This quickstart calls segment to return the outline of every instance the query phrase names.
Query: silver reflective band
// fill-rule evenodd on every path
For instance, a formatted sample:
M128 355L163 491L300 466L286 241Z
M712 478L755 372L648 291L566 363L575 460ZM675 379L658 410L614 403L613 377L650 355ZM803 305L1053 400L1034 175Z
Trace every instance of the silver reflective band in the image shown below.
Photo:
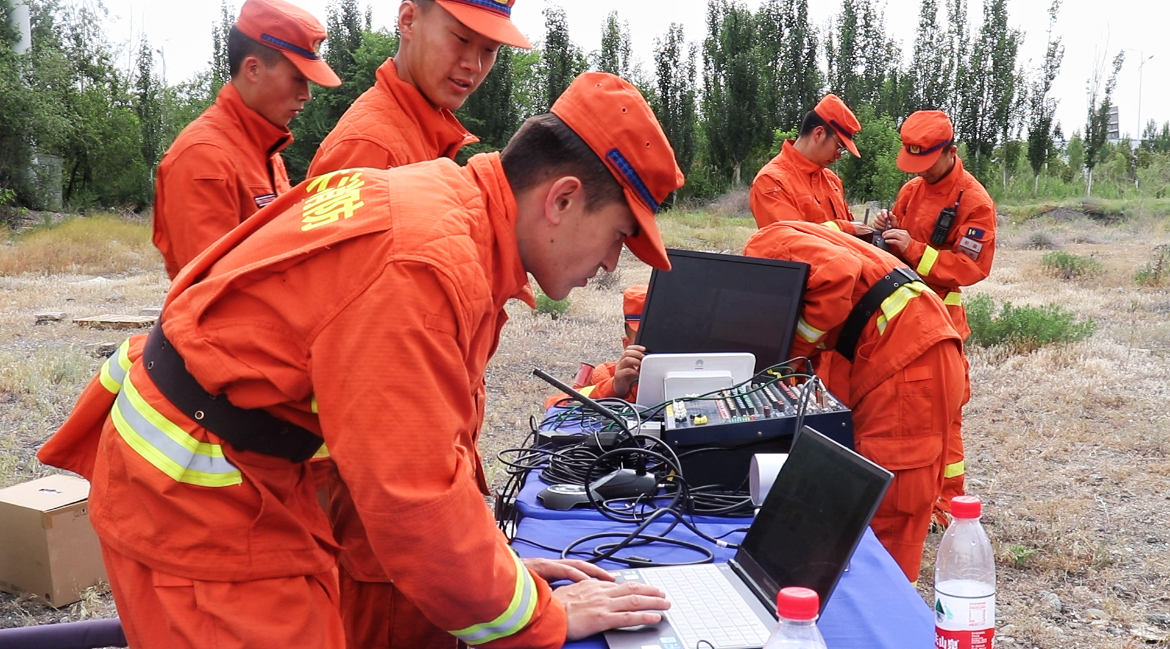
M528 624L535 609L537 590L533 579L514 552L512 555L516 565L517 575L515 591L509 607L497 618L490 622L469 627L451 633L468 644L482 644L517 633Z

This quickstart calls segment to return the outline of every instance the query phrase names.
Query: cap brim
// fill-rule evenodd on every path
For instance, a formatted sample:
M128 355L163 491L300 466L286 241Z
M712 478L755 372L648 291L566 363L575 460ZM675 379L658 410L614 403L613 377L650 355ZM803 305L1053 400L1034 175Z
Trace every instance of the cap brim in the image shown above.
M901 171L912 174L919 174L931 168L941 155L945 148L926 155L915 155L908 152L904 145L899 152L896 163L896 165Z
M323 59L310 60L289 52L282 52L291 63L309 80L323 87L336 87L341 85L341 80Z
M487 10L477 9L461 3L455 3L442 0L434 0L468 28L489 39L503 44L526 49L532 49L532 45L511 21L508 17L495 14Z
M625 239L625 246L641 260L656 269L668 271L672 268L656 222L654 212L633 192L629 188L624 188L624 192L627 202L634 214L639 227L637 236Z
M861 157L857 147L853 139L845 133L833 126L831 126L837 134L839 138L849 152L855 157Z

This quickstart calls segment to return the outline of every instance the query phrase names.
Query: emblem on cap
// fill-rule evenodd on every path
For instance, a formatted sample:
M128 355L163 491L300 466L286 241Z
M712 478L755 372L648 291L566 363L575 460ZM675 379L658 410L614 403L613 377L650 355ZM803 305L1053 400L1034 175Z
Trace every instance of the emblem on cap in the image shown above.
M320 53L321 46L324 41L321 39L317 39L319 40L314 41L312 45L313 52L317 54L321 54Z
M913 154L920 154L921 152L921 147L916 145L911 145L907 147L908 151Z

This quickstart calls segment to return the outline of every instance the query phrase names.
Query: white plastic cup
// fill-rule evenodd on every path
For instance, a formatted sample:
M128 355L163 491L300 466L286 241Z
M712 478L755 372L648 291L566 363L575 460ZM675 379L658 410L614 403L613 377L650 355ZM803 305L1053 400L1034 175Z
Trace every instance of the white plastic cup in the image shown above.
M753 504L757 507L761 506L781 469L789 457L787 453L754 454L750 463L749 479L750 494Z

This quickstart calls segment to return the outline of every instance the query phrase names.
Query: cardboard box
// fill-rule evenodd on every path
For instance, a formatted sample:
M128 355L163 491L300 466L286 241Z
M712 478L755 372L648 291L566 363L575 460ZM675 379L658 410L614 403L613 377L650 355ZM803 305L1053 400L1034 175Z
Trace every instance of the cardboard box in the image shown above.
M79 600L85 589L107 579L98 540L88 516L89 483L81 478L65 475L53 475L0 490L0 590L12 593L31 593L43 598L56 608Z

